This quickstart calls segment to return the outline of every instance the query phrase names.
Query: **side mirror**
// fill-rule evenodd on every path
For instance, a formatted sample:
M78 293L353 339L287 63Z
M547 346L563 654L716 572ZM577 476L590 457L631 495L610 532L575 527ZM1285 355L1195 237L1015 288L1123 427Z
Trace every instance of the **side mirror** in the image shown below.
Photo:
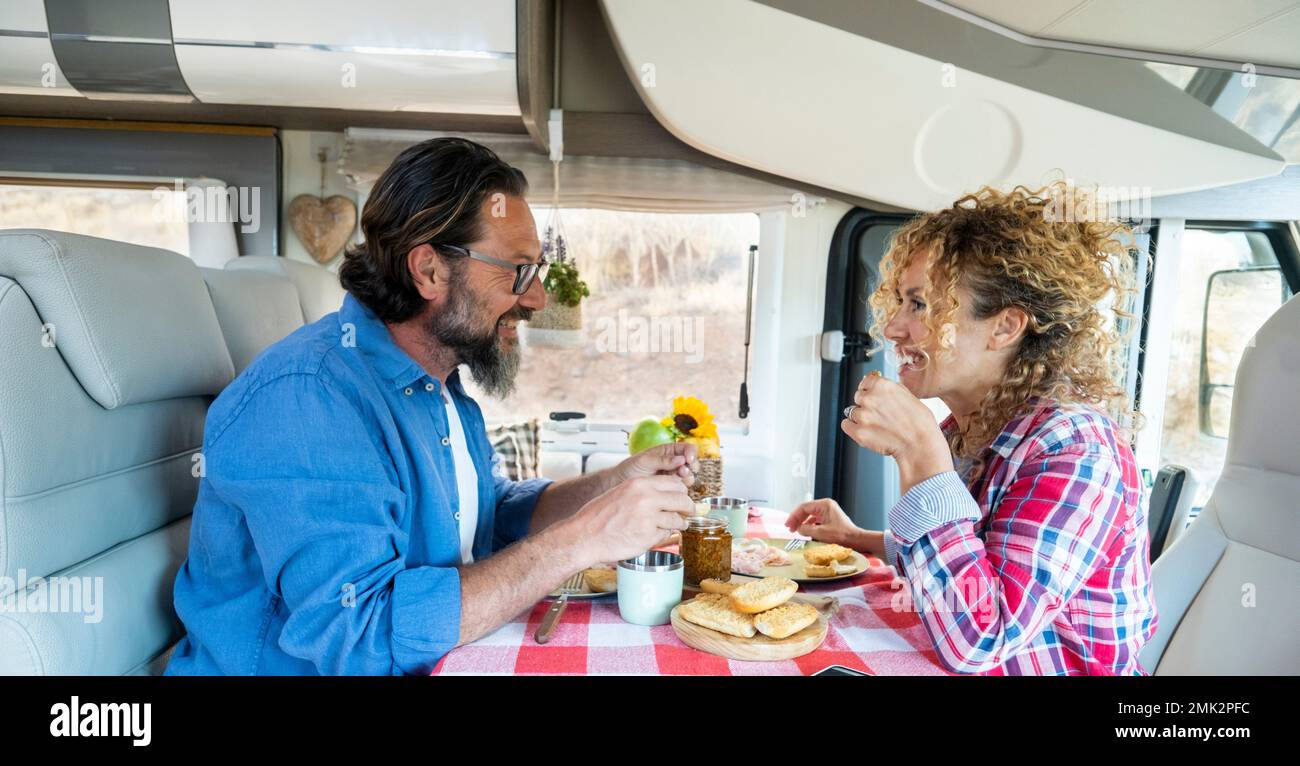
M1215 438L1226 438L1228 433L1233 388L1236 372L1246 345L1243 331L1253 334L1286 299L1287 287L1278 266L1217 271L1208 280L1202 328L1199 391L1199 417L1201 434Z

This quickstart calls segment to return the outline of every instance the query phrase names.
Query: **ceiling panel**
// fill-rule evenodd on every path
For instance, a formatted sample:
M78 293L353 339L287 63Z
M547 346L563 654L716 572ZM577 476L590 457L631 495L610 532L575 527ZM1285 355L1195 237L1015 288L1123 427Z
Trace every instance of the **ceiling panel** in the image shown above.
M171 0L173 38L180 68L191 91L202 103L269 104L300 107L503 115L519 115L516 80L514 0L478 0L467 13L465 4L452 0L391 0L367 5L363 13L353 0L226 0L218 4L203 0Z
M1286 62L1293 66L1300 66L1300 5L1287 13L1270 19L1266 24L1233 35L1196 52L1205 55L1243 61L1254 61L1279 63Z
M1022 34L1055 40L1185 55L1201 55L1280 66L1300 67L1300 3L1295 0L1251 0L1247 2L1225 2L1218 0L1051 0L1047 2L1022 3L1009 0L946 0L946 5L964 10Z
M347 52L176 45L177 57L189 87L201 102L216 104L249 104L387 111L408 111L495 115L519 115L513 60L460 58L415 55L403 56Z
M997 20L1004 25L1026 34L1034 34L1076 8L1087 4L1087 0L1039 0L1035 2L1024 2L1024 0L949 0L948 4L971 12L990 20Z
M516 44L514 0L407 0L360 3L347 0L170 0L173 37L178 40L189 39L233 41L257 41L344 46L472 51L515 54Z
M1277 175L1285 161L1194 100L1154 77L1143 101L1124 83L1114 89L1112 111L1091 107L963 68L949 84L944 74L947 59L923 55L760 4L741 0L660 0L651 7L637 0L602 0L616 44L638 92L658 121L685 143L720 158L772 174L905 208L934 209L981 185L1040 185L1060 173L1081 184L1138 190L1156 196ZM1195 111L1195 119L1166 127L1128 117L1129 104L1163 99ZM652 66L653 80L644 80L646 66Z
M81 95L68 82L58 65L48 35L48 25L42 0L4 0L0 5L0 93L27 95L76 96Z
M43 0L5 0L0 6L0 30L47 31L47 24Z
M1294 0L1253 0L1249 2L1225 3L1221 0L1146 0L1142 2L1127 0L1092 0L1077 12L1045 28L1041 34L1052 38L1092 42L1096 44L1183 53L1193 52L1236 30L1244 28L1295 5Z
M77 90L71 86L58 65L48 38L34 38L0 37L0 93L23 95L56 96L80 96Z

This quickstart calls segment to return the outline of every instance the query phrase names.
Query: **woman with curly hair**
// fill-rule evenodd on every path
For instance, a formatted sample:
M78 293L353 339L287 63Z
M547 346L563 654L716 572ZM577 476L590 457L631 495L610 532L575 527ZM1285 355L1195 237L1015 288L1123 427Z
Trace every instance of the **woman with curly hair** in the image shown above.
M888 512L889 530L858 529L833 499L820 499L801 504L788 519L790 530L880 556L898 569L940 660L950 670L963 673L1145 675L1137 656L1158 625L1148 562L1149 538L1129 428L1137 423L1123 386L1123 346L1115 318L1127 318L1135 288L1125 225L1062 216L1063 206L1080 204L1081 194L1060 183L1035 191L1020 187L1008 193L986 187L937 212L921 215L898 230L881 267L882 281L870 300L876 337L890 340L900 363L899 383L875 375L864 378L840 426L858 445L896 458L902 497ZM941 399L953 413L939 425L921 398Z

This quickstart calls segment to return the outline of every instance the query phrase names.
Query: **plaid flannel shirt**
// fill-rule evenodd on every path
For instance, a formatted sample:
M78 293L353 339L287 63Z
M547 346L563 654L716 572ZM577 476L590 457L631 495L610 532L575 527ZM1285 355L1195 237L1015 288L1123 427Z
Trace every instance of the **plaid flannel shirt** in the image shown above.
M885 532L886 562L896 565L942 662L955 673L1146 675L1137 653L1156 631L1157 617L1150 579L1149 538L1138 470L1132 453L1108 416L1089 407L1039 401L1030 412L1009 422L985 453L985 468L969 488L956 471L933 476L910 489L889 512L890 529ZM941 426L950 435L957 425L951 416Z

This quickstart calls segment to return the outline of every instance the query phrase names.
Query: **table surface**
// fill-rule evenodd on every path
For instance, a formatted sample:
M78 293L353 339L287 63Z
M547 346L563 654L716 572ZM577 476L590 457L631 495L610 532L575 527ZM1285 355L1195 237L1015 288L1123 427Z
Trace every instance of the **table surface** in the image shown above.
M819 585L800 585L801 592L833 596L841 602L838 613L832 618L826 640L818 650L796 659L766 662L732 660L698 651L681 643L670 625L648 627L629 624L620 619L616 597L569 602L547 645L536 644L533 636L551 602L545 599L484 638L449 652L436 666L434 675L809 675L834 664L881 675L945 675L917 614L902 606L911 602L904 582L877 558L868 557L871 565L862 573L850 579ZM749 520L748 537L785 538L796 537L784 528L785 512L756 508Z

